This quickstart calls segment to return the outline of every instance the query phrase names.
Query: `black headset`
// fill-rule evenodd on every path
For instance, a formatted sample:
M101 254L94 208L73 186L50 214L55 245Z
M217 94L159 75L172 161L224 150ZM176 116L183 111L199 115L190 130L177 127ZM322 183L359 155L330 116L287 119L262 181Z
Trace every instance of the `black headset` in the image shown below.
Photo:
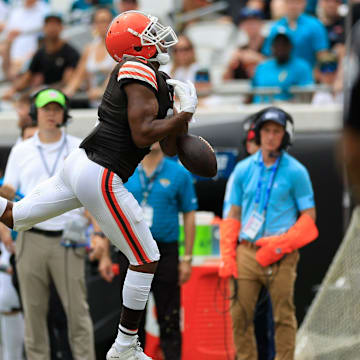
M294 122L292 116L288 113L280 108L272 106L266 108L262 110L257 113L255 125L254 129L255 133L255 140L258 145L260 145L260 130L263 124L267 121L271 121L272 114L278 117L282 117L285 121L285 133L281 144L279 149L284 149L286 150L289 146L293 144L294 138Z
M58 92L62 94L65 98L65 102L64 115L63 120L59 127L66 126L68 121L71 117L69 114L70 107L69 104L69 100L67 96L61 91L57 89L50 88L49 86L38 91L34 94L31 97L31 104L29 112L29 115L32 120L32 125L36 126L37 124L37 108L35 104L37 96L42 92L48 90L53 90Z

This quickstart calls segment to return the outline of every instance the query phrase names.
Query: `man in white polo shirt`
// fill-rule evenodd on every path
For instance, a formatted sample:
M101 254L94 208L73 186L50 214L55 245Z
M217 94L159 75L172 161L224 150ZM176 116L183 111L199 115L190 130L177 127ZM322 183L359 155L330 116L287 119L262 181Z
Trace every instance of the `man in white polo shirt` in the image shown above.
M69 339L73 354L74 360L95 360L93 328L89 312L86 296L84 265L86 249L72 237L77 230L81 239L81 224L86 225L84 211L79 209L61 215L40 223L33 228L20 234L16 242L16 252L17 268L25 318L25 343L27 360L50 360L50 352L46 321L49 299L49 285L52 280L60 297L67 316ZM38 132L31 138L15 146L11 151L5 173L3 189L11 199L16 189L25 195L29 193L36 185L52 176L62 167L64 160L74 148L78 148L81 139L66 134L60 127L65 124L69 116L67 100L63 93L54 89L44 89L35 94L30 112L32 119L38 123ZM71 234L70 241L66 234Z

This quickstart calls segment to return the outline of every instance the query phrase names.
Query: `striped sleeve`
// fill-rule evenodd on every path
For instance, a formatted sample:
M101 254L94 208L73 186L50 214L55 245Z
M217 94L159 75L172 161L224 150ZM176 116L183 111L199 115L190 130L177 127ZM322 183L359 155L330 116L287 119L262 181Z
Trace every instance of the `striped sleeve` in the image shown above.
M158 91L158 86L155 71L148 66L139 62L132 61L128 61L123 65L122 65L119 71L117 79L119 81L123 79L134 79L142 81L150 85Z

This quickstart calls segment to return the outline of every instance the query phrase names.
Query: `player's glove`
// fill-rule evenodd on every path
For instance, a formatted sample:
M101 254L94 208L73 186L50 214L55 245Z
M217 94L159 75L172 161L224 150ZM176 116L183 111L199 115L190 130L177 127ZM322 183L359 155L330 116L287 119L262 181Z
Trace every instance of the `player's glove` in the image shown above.
M190 81L184 82L177 80L171 79L166 80L168 84L174 87L174 91L180 102L180 111L185 112L194 113L196 109L198 102L196 91L194 84Z

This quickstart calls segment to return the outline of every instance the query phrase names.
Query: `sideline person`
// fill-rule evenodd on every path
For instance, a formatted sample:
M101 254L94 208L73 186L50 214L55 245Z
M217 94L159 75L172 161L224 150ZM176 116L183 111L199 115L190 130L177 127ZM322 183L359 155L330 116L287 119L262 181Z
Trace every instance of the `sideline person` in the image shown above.
M315 222L315 206L312 185L308 172L302 164L286 152L286 148L293 142L293 120L289 114L277 107L270 107L261 111L258 115L254 130L257 143L260 145L260 150L236 165L229 201L231 206L226 219L220 224L220 242L222 258L220 274L225 277L234 277L235 281L231 283L233 295L231 310L237 359L257 359L257 352L254 334L253 316L261 287L266 287L271 298L275 328L276 359L294 359L295 339L297 326L293 299L297 265L299 258L298 249L317 238L318 232Z

